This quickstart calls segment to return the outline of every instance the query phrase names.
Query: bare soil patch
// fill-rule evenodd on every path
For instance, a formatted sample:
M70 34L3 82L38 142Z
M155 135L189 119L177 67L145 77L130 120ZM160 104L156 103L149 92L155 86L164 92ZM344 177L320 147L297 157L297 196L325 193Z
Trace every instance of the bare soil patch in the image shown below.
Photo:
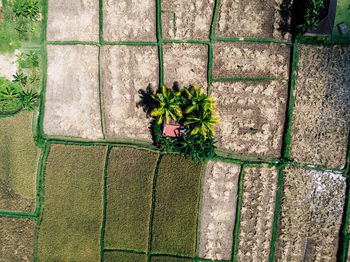
M165 44L163 48L164 52L164 83L169 87L173 86L173 84L176 80L181 86L187 86L196 84L203 87L207 87L207 70L208 52L208 48L206 45L198 44Z
M199 256L202 258L216 260L230 260L232 254L233 234L238 186L238 180L241 167L238 165L221 162L215 162L209 161L205 175L203 179L203 191L201 203L200 224Z
M0 217L0 261L33 261L34 257L34 246L35 238L36 220L20 218L12 218Z
M268 261L269 259L273 228L276 198L278 175L278 171L274 168L269 168L265 165L260 167L248 167L244 168L244 177L242 203L238 241L238 246L237 261Z
M141 101L139 90L144 90L149 86L155 90L158 86L158 82L159 76L157 47L151 46L105 46L103 49L103 99L106 128L106 133L108 137L117 138L126 138L152 141L151 133L149 129L149 119L146 118L146 114L141 107L137 107L137 103Z
M327 171L323 172L292 167L287 167L284 171L284 178L282 192L280 212L275 257L276 261L336 261L336 257L343 212L346 186L346 179L339 173L335 173Z
M105 41L157 41L156 34L156 1L150 0L138 0L134 1L126 0L117 1L113 0L103 0L103 36Z
M92 0L70 1L72 0L48 0L47 40L50 41L99 41L99 5L98 1Z
M346 160L347 141L350 127L350 90L349 86L350 80L350 46L336 46L326 47L306 45L298 45L299 55L298 68L296 85L294 94L295 98L295 105L293 113L293 121L291 147L291 156L294 160L305 163L322 165L333 168L344 168Z
M169 1L162 1L161 4L162 12L161 16L162 20L162 34L164 39L193 40L209 40L210 29L215 1L213 0L198 1L194 0L183 1L179 0L171 0Z
M47 45L47 74L46 95L44 121L44 132L49 135L55 135L79 137L95 139L98 138L103 138L101 123L99 96L98 63L98 47L94 46L72 45Z
M221 123L216 125L216 130L217 146L223 149L233 151L234 153L255 156L280 157L281 153L283 126L284 127L286 104L288 90L287 86L287 82L277 81L271 81L253 82L246 81L242 82L214 82L211 91L211 95L214 96L218 104L217 109Z
M16 58L15 56L5 55L0 55L0 76L2 76L12 81L13 79L13 75L15 75L17 70Z
M216 24L216 36L223 37L239 37L262 38L274 38L282 40L291 40L290 29L292 5L293 0L263 0L259 1L251 0L243 1L221 0Z
M257 43L237 42L231 43L223 42L213 43L213 65L212 72L213 78L273 78L288 79L289 69L289 63L290 47L284 44L268 43Z

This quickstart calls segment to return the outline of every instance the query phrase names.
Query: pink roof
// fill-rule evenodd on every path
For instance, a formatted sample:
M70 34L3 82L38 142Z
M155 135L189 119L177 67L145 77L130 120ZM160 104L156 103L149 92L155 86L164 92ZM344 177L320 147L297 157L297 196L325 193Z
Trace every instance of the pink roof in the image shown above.
M180 136L182 135L184 131L184 127L178 124L164 124L163 132L163 136L175 137Z

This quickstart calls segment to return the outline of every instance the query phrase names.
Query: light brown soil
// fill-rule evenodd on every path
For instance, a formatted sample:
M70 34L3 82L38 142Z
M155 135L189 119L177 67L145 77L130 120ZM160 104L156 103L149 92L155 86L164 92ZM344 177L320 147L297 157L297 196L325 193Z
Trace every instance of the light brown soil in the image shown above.
M44 123L44 132L49 135L55 135L79 137L94 139L99 138L103 138L101 123L99 97L98 62L98 47L94 46L72 45L47 45L47 77L45 106Z
M157 41L156 36L156 1L150 0L117 0L119 1L111 0L103 0L103 36L105 41Z
M178 0L161 1L162 15L161 13L162 21L162 34L164 39L193 40L209 40L210 28L214 6L214 0L207 0L203 1L189 0L186 1ZM175 14L175 20L173 19Z
M240 37L263 38L275 38L283 40L291 40L290 27L290 19L292 8L292 0L282 1L284 0L262 0L258 1L254 0L247 0L243 2L236 0L221 0L216 24L216 36L225 37ZM283 18L281 15L283 12Z
M232 43L221 42L213 44L213 65L212 72L213 78L275 78L288 79L289 70L289 63L290 47L284 44L268 43L251 43L243 42L245 43L236 42Z
M218 103L217 109L221 123L216 125L216 137L218 147L232 151L237 154L257 156L280 157L281 153L282 139L282 134L284 125L287 95L288 90L287 86L287 82L275 81L271 81L253 82L246 81L242 82L214 82L210 92Z
M64 0L48 0L48 10L47 33L47 41L99 41L99 3L95 0L82 0L78 1Z
M35 238L36 220L19 218L12 218L0 217L0 261L33 261L34 257L34 246Z
M346 179L339 173L335 173L327 171L323 172L292 167L287 167L284 172L284 176L279 221L278 232L275 256L276 261L336 261L336 255L337 251L345 197Z
M278 171L274 168L269 168L265 165L261 167L248 167L244 168L244 177L242 203L238 241L238 246L237 261L268 261L269 259L272 236L273 228L275 207L278 176Z
M15 75L17 70L16 56L2 55L0 55L0 76L7 78L7 79L12 81L13 79L13 75ZM16 49L16 52L14 53L19 53Z
M241 167L238 165L221 162L215 162L209 161L207 167L203 182L203 191L201 203L200 220L199 256L206 259L221 260L230 260L232 255L233 231L235 220L235 215L238 185L238 180Z
M158 86L158 80L159 76L158 69L158 58L157 47L153 46L107 46L103 48L103 99L106 128L106 133L108 137L117 138L127 138L151 141L151 133L149 129L149 125L150 120L146 118L146 114L141 107L137 107L137 103L141 101L139 90L145 90L149 84L155 90Z
M207 45L195 44L166 44L163 46L164 60L164 84L171 88L176 80L181 86L197 85L203 87L207 87L207 71L208 49Z
M292 125L291 157L296 161L305 163L323 165L333 168L344 168L346 159L347 142L350 126L350 90L349 86L350 80L350 46L341 46L323 47L318 46L298 45L299 52L298 71L295 93L295 105L293 113Z

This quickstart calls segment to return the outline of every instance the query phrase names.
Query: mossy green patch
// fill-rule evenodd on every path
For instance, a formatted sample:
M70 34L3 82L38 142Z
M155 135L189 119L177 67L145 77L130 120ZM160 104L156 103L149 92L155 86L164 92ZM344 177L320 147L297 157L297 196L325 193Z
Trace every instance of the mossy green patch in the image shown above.
M100 261L100 233L102 222L103 200L103 182L104 166L107 147L99 146L76 146L52 145L46 164L44 198L42 220L39 228L37 256L38 261Z
M165 256L151 256L151 262L190 262L194 261L194 259L188 258L177 257Z
M152 252L177 254L187 256L194 256L195 252L196 234L196 225L197 217L200 186L200 182L202 171L202 164L178 155L165 155L160 162L156 183L155 200L155 205L152 230L152 241L151 248Z
M341 34L337 26L340 23L345 22L346 26L349 28L349 32L344 35L346 36L350 36L350 0L339 0L337 1L336 16L333 30L333 34L336 35L341 35Z
M104 242L104 247L112 249L130 249L147 251L148 247L148 238L152 198L153 177L157 162L158 154L148 151L124 147L113 147L110 153L107 174L107 196L106 219Z
M29 211L26 204L23 205L19 203L24 199L31 199L34 201L36 193L36 172L40 151L35 145L32 135L32 123L33 113L23 111L11 117L0 118L0 180L2 185L1 188L0 209L5 209L21 211ZM3 190L8 191L13 193L5 194ZM18 201L12 201L15 197Z
M113 251L114 252L107 251L109 252L104 252L104 257L103 261L106 262L147 262L147 255L145 254L141 254L125 252Z

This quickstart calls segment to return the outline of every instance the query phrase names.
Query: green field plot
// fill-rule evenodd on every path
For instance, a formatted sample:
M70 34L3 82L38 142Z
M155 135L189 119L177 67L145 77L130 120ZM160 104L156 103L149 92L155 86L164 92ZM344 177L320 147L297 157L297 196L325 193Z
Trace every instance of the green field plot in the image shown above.
M153 178L159 154L148 151L124 147L113 147L109 156L109 160L107 172L107 196L106 219L104 242L104 247L108 249L130 249L147 251L148 247L149 227L152 202L152 194Z
M45 176L45 194L43 206L43 215L39 230L38 239L38 246L37 257L38 261L98 261L100 258L100 232L102 223L103 201L103 173L107 148L100 146L76 146L52 145L47 161Z
M338 29L337 25L340 23L345 22L346 26L349 28L349 32L344 36L350 36L350 0L338 0L337 3L336 16L333 30L333 34L337 35L341 35L340 31Z
M147 258L148 258L146 254L141 254L125 252L113 252L107 251L109 252L104 252L104 257L103 261L106 262L147 262Z
M35 236L36 220L30 219L12 218L0 217L0 261L33 261L34 249Z
M194 261L194 259L188 258L175 257L167 256L151 256L151 262L190 262Z
M151 248L152 252L179 254L187 256L194 256L196 237L196 224L198 209L200 182L202 171L202 167L201 163L193 161L177 155L165 155L161 160L156 181L155 202L155 206L152 230L152 241Z
M40 150L35 146L32 135L32 120L33 114L29 112L21 112L13 116L4 118L0 118L0 209L22 211L33 211L35 205L36 187L36 172Z

